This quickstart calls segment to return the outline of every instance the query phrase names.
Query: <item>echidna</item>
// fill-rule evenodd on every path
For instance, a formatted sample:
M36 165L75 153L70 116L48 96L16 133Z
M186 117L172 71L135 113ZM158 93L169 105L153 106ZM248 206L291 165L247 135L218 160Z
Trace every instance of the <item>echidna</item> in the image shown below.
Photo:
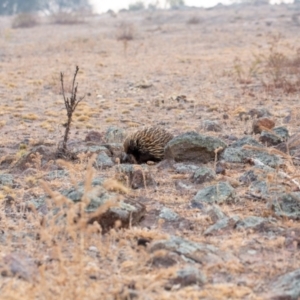
M124 144L124 149L127 156L133 156L137 163L141 164L148 161L161 161L164 157L164 148L167 143L173 138L173 135L162 128L154 126L155 127L148 127L144 129L140 130L129 136L125 139Z

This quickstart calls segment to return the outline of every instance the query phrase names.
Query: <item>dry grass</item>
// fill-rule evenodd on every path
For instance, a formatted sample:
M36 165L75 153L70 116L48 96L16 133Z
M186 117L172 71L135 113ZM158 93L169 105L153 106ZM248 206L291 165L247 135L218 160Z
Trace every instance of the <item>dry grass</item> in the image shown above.
M204 236L204 232L213 222L202 210L190 208L189 204L196 191L202 187L195 186L193 190L180 190L175 183L189 181L189 176L148 165L158 185L131 191L126 180L118 180L115 169L93 170L85 153L75 162L53 161L43 162L44 157L36 156L25 171L14 168L33 146L47 144L55 148L61 139L66 118L59 86L59 72L64 69L66 74L72 74L74 65L79 63L83 71L80 75L79 94L89 94L76 112L70 138L71 142L83 141L90 129L104 133L109 126L119 126L129 133L145 125L162 125L176 135L188 130L202 131L202 120L218 120L222 125L222 133L205 133L218 136L232 135L240 138L251 131L251 120L240 120L239 114L254 108L265 108L272 113L277 125L285 124L292 134L299 129L299 40L298 35L299 27L291 22L293 12L284 6L253 8L235 12L234 22L226 23L232 19L233 10L225 8L194 11L154 11L149 19L148 12L121 14L116 19L105 15L87 18L76 27L48 25L34 27L25 31L9 29L5 18L0 18L3 33L0 37L1 48L0 83L1 104L0 109L1 146L0 151L0 174L14 174L14 185L2 185L0 189L1 210L0 273L1 298L6 299L134 299L231 299L266 299L269 292L267 284L279 275L300 268L299 241L296 236L300 230L299 221L276 218L275 232L231 229L223 234ZM58 192L76 186L85 179L85 192L92 190L91 181L95 176L105 178L105 188L116 193L121 197L143 197L148 212L158 210L164 205L192 223L194 230L169 227L166 231L162 221L150 229L146 227L116 228L103 236L99 224L86 225L88 216L84 213L85 201L75 204ZM149 253L148 248L138 245L139 238L154 241L167 238L169 234L175 234L192 241L214 245L221 253L199 263L187 262L176 256L177 264L171 267L154 267L153 259L168 252ZM240 201L220 208L229 216L237 215L243 219L249 216L274 217L266 201L253 201L244 197L246 188L239 184L238 178L251 166L229 164L226 176L218 175L216 181L226 180L234 185ZM165 289L166 284L185 264L190 264L205 274L207 281L205 286L174 287L170 290ZM299 167L293 165L290 156L278 153L284 158L284 166L275 173L266 175L268 184L281 183L287 191L296 189L295 180L299 181ZM51 212L45 215L31 207L26 207L31 199L37 199L45 194L49 195L47 202ZM48 179L48 174L57 168L68 171L68 177ZM201 26L187 26L187 19L192 21L195 16L201 20ZM118 40L130 42L125 57ZM150 89L138 88L141 82L152 82ZM117 204L117 200L113 199L104 209ZM270 27L265 23L270 18L275 20ZM287 116L291 116L289 123L284 123ZM11 205L7 196L14 197Z

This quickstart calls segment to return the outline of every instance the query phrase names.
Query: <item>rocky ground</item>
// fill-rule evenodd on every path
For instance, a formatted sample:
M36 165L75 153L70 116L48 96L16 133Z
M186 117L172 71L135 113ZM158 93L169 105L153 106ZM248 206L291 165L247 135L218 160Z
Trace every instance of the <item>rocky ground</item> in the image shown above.
M0 156L1 242L0 257L0 290L2 299L50 299L59 297L72 299L300 299L300 171L299 97L300 83L299 25L300 8L295 5L257 6L234 5L229 7L164 11L126 12L96 16L81 16L72 24L55 24L44 17L32 28L12 28L12 17L1 17L0 44L0 129L1 133ZM121 163L124 139L129 134L148 125L159 125L176 136L165 148L165 160L157 164L134 165ZM56 153L62 142L67 117L60 86L60 72L64 73L66 91L70 91L75 65L79 65L78 96L86 95L75 111L68 148L77 159L71 161L57 158Z

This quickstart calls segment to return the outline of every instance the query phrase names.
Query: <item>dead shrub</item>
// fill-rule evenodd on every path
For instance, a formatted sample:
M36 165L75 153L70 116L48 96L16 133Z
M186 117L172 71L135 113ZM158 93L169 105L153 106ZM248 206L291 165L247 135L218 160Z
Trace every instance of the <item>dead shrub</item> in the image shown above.
M131 23L126 22L122 22L118 27L117 33L116 38L117 36L117 40L122 41L130 41L134 39L135 33L135 28L133 24Z
M188 19L187 24L190 25L196 25L201 23L201 18L198 16L192 16L192 17Z
M85 23L85 20L82 14L80 14L77 12L66 12L60 11L62 12L53 13L51 16L51 22L55 24L64 25L73 25Z
M12 23L12 28L28 28L36 26L39 24L39 21L37 16L33 14L29 13L21 13L17 15L16 15L13 20Z

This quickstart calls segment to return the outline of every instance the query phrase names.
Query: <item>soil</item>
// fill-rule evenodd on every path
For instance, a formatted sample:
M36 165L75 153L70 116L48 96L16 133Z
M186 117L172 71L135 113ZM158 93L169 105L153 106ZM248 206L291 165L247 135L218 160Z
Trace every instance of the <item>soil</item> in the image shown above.
M227 7L220 5L210 9L194 9L123 12L116 16L108 14L81 16L83 22L67 25L52 24L46 17L41 17L38 25L31 28L11 28L12 17L0 17L0 135L0 173L14 175L14 185L0 187L0 196L2 200L0 265L1 269L0 286L2 299L111 299L267 299L273 295L270 286L279 276L300 268L300 221L276 217L267 202L245 197L245 188L239 184L239 178L250 166L246 164L230 164L226 166L226 175L220 173L215 181L229 181L236 189L240 201L220 206L228 217L238 216L242 219L251 216L275 218L273 229L229 229L218 234L204 235L205 230L215 222L200 209L191 207L190 202L201 186L192 183L188 176L176 174L168 169L150 165L156 185L129 191L131 198L141 198L149 214L141 224L127 229L114 229L102 236L98 225L87 226L81 221L59 226L38 212L24 210L25 203L47 193L76 185L90 175L86 157L74 162L58 162L50 155L46 165L41 163L41 157L31 160L25 168L18 168L17 161L34 146L41 145L56 149L62 140L67 119L60 84L60 72L64 73L66 88L70 89L75 67L79 66L78 81L78 96L86 96L76 110L71 130L70 142L84 141L90 131L98 131L102 137L110 126L117 126L130 133L146 125L160 125L175 135L191 131L227 139L231 137L241 138L246 134L252 134L252 118L240 117L252 109L267 109L276 126L285 125L291 134L296 133L300 126L299 93L264 85L273 77L262 66L274 49L288 57L295 55L300 46L298 11L296 5L233 5ZM175 235L194 242L215 246L219 255L199 260L185 257L167 250L149 251L150 244L168 237ZM205 284L175 284L176 271L191 263L206 277ZM160 223L150 226L163 205L184 219L181 226ZM72 173L71 179L45 179L46 175L58 165ZM221 132L206 132L203 124L205 120L219 121ZM114 168L94 170L93 176L115 177ZM286 165L285 171L295 178L299 175L299 167ZM287 180L287 189L294 190L295 186ZM188 182L186 190L181 188L180 181ZM214 161L207 166L214 169Z

